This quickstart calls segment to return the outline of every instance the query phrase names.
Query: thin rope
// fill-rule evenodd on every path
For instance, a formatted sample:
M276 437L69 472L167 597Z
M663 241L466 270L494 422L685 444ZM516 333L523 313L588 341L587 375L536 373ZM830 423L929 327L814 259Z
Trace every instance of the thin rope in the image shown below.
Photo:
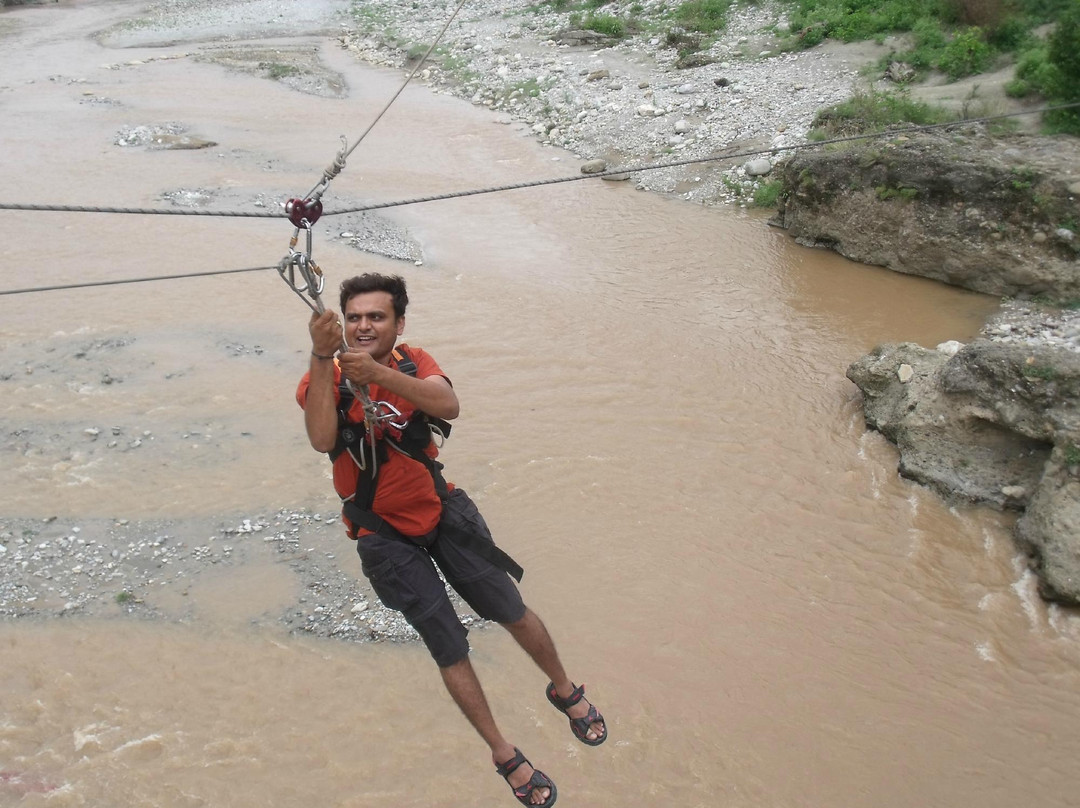
M418 62L405 80L374 119L355 141L351 147L345 148L336 156L334 163L324 171L323 178L304 198L319 198L326 189L330 181L338 175L344 168L347 159L357 147L366 137L406 88L427 60L465 4L466 0L461 0L458 4L422 57Z
M485 194L635 173L783 152L811 149L832 144L874 139L987 122L1046 112L1080 107L1080 102L999 115L907 127L795 145L771 147L748 151L617 168L602 172L531 181L372 204L332 211L323 211L322 216L333 216ZM151 215L176 215L263 218L285 218L285 213L232 211L212 211L177 209L159 209L8 203L0 202L0 210L80 212Z
M0 296L95 287L119 285L156 281L242 273L258 271L274 270L278 267L253 267L239 269L197 272L159 276L154 276L106 281L101 281L6 290L0 290Z

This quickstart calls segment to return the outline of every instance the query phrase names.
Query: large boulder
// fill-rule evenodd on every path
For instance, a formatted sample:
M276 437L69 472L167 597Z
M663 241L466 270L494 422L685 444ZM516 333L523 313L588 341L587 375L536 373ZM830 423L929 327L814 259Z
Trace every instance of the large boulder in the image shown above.
M1045 598L1080 605L1080 354L1071 351L977 340L951 356L910 343L882 345L850 366L846 375L863 391L866 422L896 444L900 452L900 474L932 487L944 495L1024 511L1016 527L1016 539L1029 552Z

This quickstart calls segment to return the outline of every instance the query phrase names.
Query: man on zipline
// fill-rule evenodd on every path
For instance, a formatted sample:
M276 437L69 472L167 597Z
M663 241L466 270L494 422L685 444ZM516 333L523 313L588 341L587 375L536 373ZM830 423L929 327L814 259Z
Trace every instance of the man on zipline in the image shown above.
M331 456L335 489L344 502L343 514L349 537L356 540L363 572L384 605L401 612L425 642L453 699L490 748L494 764L522 805L553 806L558 794L553 781L537 769L500 733L468 656L467 630L458 618L435 568L480 617L502 624L549 678L547 699L569 718L573 734L584 743L595 747L608 738L604 720L565 672L550 636L538 616L526 607L508 572L520 580L521 569L494 544L484 520L465 492L443 481L431 429L449 433L449 422L459 414L459 402L448 378L425 350L395 343L405 327L406 283L401 277L367 273L342 282L340 299L345 335L333 310L313 314L309 324L312 346L310 365L296 392L312 447Z

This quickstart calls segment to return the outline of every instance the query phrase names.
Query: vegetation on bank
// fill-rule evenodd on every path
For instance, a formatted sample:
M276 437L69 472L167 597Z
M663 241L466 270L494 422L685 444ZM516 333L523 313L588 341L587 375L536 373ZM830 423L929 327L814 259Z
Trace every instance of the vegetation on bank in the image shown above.
M954 80L994 69L1012 61L1016 66L1016 77L1006 89L1014 97L1036 96L1053 106L1080 102L1080 4L1075 0L784 0L791 5L791 34L801 47L810 47L829 37L844 41L875 39L882 42L888 34L906 34L907 46L887 57L886 62L901 62L911 69L909 81L924 77L929 70L938 70ZM1047 131L1080 134L1080 108L1050 112L1043 118Z
M812 47L829 38L846 42L868 40L899 42L878 67L883 74L892 62L903 66L890 76L904 87L937 70L954 80L1015 64L1015 77L1006 88L1008 95L1051 106L1080 104L1080 0L777 0L786 11L787 25L771 30L780 51ZM568 27L591 30L616 39L638 36L658 37L666 46L677 51L682 66L708 63L707 51L726 28L729 13L735 2L756 3L760 0L538 0L523 12L555 11L566 14ZM877 94L825 114L816 136L820 138L859 126L855 120L861 113L873 113L858 131L898 123L940 122L944 116L913 104L900 92L891 101ZM381 30L386 41L417 58L427 49L422 43L405 42L374 4L355 2L352 15L367 29ZM1048 112L1043 119L1045 132L1080 135L1080 107ZM438 49L432 59L452 74L468 72L445 48Z
M902 125L919 126L943 123L957 119L955 115L939 107L913 100L904 93L867 92L854 94L851 98L837 105L820 110L816 116L807 140L816 141L882 131L894 126Z
M1016 64L1016 76L1006 89L1014 97L1028 97L1056 106L1080 101L1080 3L1075 0L780 0L788 9L789 27L775 33L784 49L810 48L829 38L847 42L867 40L885 41L886 37L901 34L903 44L881 63L883 73L890 61L905 64L907 74L901 81L914 82L937 70L954 80L992 70L1010 63ZM536 7L569 13L569 24L619 39L644 32L661 36L666 45L678 50L680 57L708 48L725 28L732 0L690 0L646 5L618 0L542 0ZM1048 133L1065 132L1080 135L1080 108L1047 113L1044 123Z

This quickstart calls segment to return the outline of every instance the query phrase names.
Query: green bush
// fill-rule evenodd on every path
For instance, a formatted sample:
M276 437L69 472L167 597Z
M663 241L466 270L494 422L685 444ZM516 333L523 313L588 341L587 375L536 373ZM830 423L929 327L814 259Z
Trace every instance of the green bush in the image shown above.
M802 32L802 45L817 44L810 41L829 37L846 41L854 41L873 38L877 35L912 30L916 23L925 18L939 19L944 15L943 0L791 0L794 7L791 16L792 28Z
M1056 103L1067 103L1080 102L1080 4L1075 4L1062 14L1049 41L1048 54L1049 62L1055 72L1047 77L1050 87L1049 99ZM1043 117L1049 131L1080 135L1080 108L1050 111Z
M958 32L945 47L936 66L953 80L982 72L990 65L995 51L985 42L981 29L972 27Z
M1051 95L1058 81L1057 70L1049 61L1049 53L1046 43L1040 42L1020 54L1015 71L1016 78L1025 82L1030 86L1032 90L1046 96Z
M1080 6L1073 6L1061 15L1048 41L1034 41L1019 55L1013 84L1018 90L1023 82L1031 92L1040 93L1052 106L1080 101ZM1075 108L1048 112L1043 117L1044 128L1051 133L1066 133L1080 135L1080 110Z
M770 180L759 185L754 191L752 201L753 207L772 208L776 207L779 196L783 188L783 183L778 180Z
M613 15L595 15L591 14L582 22L582 27L588 30L592 30L602 34L616 38L621 38L625 36L627 32L627 28L625 22L621 19Z
M1024 98L1031 94L1033 90L1032 86L1027 81L1017 78L1009 81L1004 85L1004 91L1008 97L1017 99Z
M732 0L688 0L676 6L672 15L675 21L687 30L710 34L721 31L726 27L727 15Z
M996 49L1003 52L1016 52L1029 37L1030 21L1020 16L1012 16L1006 18L996 26L987 31L987 42Z

